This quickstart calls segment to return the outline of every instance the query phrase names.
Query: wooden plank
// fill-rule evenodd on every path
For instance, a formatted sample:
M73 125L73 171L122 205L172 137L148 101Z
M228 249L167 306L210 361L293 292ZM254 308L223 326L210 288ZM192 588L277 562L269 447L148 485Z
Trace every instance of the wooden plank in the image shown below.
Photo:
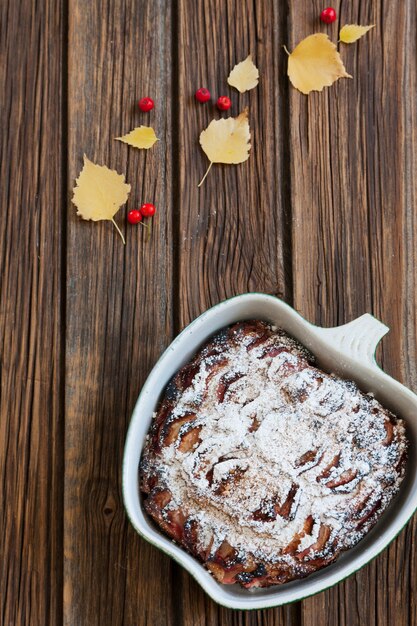
M411 173L415 158L412 146L415 129L415 66L408 63L408 49L415 51L415 3L361 2L335 3L340 20L329 28L319 23L318 17L323 6L319 1L308 3L296 0L289 5L290 47L294 47L303 37L317 31L326 32L336 41L339 27L346 23L376 24L376 28L357 44L340 48L348 72L354 75L353 80L342 80L331 88L307 97L292 89L290 95L292 209L293 213L293 266L295 307L311 321L324 325L334 325L346 322L367 311L372 312L392 328L384 342L379 358L388 372L416 389L415 349L416 345L415 307L416 227L412 212L416 189ZM415 526L414 522L388 550L369 566L337 587L303 602L303 623L307 625L351 626L367 624L390 624L403 625L415 623L415 609L411 620L410 606L416 563L408 550Z
M290 266L288 243L284 236L287 202L288 161L285 156L287 82L278 78L283 75L285 59L281 52L285 23L285 7L278 3L254 3L247 0L209 0L203 3L180 0L178 12L178 102L179 112L178 137L179 169L177 201L175 211L180 244L179 259L179 296L177 326L178 331L205 309L228 297L247 291L262 291L290 298L291 284L285 269ZM197 186L209 163L198 145L199 134L212 119L221 117L213 104L221 94L232 98L232 109L226 115L236 115L248 104L252 134L252 151L248 162L237 166L214 165L200 190ZM178 575L181 585L177 593L182 599L179 615L184 626L245 625L281 626L297 623L297 605L261 612L242 613L218 607L209 599L190 576L178 568ZM234 64L246 58L250 51L261 72L259 88L241 95L227 85L227 77ZM208 87L212 95L212 102L203 106L194 101L193 94L199 86Z
M63 434L61 310L62 240L62 172L60 165L62 134L62 39L64 31L61 2L46 1L39 12L29 0L18 2L2 2L0 8L0 87L2 95L1 126L2 130L1 153L0 273L1 277L0 302L0 502L2 519L0 537L0 586L1 590L0 623L6 625L57 625L61 623L62 593L62 456Z
M180 305L179 326L183 326L199 313L219 301L241 292L261 290L286 297L292 288L285 276L284 254L286 242L283 236L287 196L286 191L287 161L281 153L285 144L285 113L286 83L277 79L282 73L285 59L281 55L284 9L279 7L232 0L198 3L182 0L179 5L179 110L180 192L178 198L178 224L181 247L179 263ZM214 165L202 187L198 189L197 185L208 166L208 161L198 144L199 134L213 118L220 118L214 103L219 95L229 95L232 100L232 108L226 115L236 115L248 105L252 132L252 154L248 162L237 166ZM258 88L242 95L227 85L227 77L234 64L245 58L251 51L263 77ZM194 91L204 84L212 93L212 103L201 105L193 100ZM198 45L198 56L192 53Z
M177 602L176 614L178 618L178 623L182 626L298 626L300 622L300 603L287 605L283 607L253 611L247 611L231 610L216 604L204 593L194 580L178 566L177 568L178 574L175 583Z
M140 541L124 514L121 490L121 465L126 430L137 395L149 370L172 337L171 138L170 103L171 81L171 47L170 2L139 2L135 0L93 1L69 0L69 189L81 168L83 152L93 160L125 173L132 186L128 209L151 200L159 208L148 242L146 229L126 225L124 209L115 218L127 237L125 247L110 223L86 223L76 217L74 206L69 206L67 289L65 485L65 564L64 623L68 625L172 624L171 561L157 550ZM148 152L136 150L112 139L141 124L153 125L161 141ZM140 113L136 104L138 97L153 96L157 108L150 114Z

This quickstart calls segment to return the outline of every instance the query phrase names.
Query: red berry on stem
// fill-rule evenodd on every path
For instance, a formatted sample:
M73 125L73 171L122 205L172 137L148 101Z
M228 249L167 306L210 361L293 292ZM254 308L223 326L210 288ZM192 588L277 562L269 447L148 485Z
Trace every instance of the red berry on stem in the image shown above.
M151 217L155 214L156 210L156 208L153 204L149 203L144 203L140 208L140 212L142 216L147 217Z
M148 112L154 108L154 102L151 98L147 97L142 97L139 101L138 105L141 110L145 112Z
M217 108L222 111L224 111L228 110L231 106L231 101L229 97L225 96L220 96L222 97L219 97L216 104L217 104Z
M335 21L337 17L335 9L331 7L327 7L321 12L320 17L321 21L327 24L333 23Z
M203 87L200 87L195 93L195 97L200 103L204 103L210 100L211 95L210 94L209 90Z
M136 224L142 221L142 216L143 218L141 211L136 209L132 209L134 210L129 211L127 217L128 222L132 224Z

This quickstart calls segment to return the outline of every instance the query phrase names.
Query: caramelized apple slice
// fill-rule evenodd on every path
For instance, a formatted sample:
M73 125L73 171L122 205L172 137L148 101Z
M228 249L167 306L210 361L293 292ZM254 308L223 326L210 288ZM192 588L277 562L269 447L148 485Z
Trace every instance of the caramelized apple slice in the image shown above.
M287 348L286 348L282 346L272 345L267 347L266 347L264 351L262 353L258 358L263 359L270 357L268 358L274 358L283 352L288 352Z
M172 444L178 437L179 432L182 426L187 423L191 422L196 419L196 415L193 413L188 413L172 420L165 424L162 430L163 445L168 446Z
M261 503L260 508L254 511L252 515L253 520L257 521L266 522L270 522L275 521L276 517L276 512L272 502L270 501Z
M228 495L232 486L236 484L240 480L247 470L247 468L236 467L230 470L228 476L220 481L214 492L216 495L220 495L224 496Z
M167 489L155 489L151 494L151 499L153 503L156 507L161 510L165 508L167 504L171 501L172 497L171 492Z
M140 489L142 493L149 494L158 484L158 475L154 475L146 471L141 470L140 481Z
M255 510L252 514L252 518L256 521L270 522L276 520L278 515L288 520L290 518L291 510L297 492L299 487L294 483L293 483L284 502L281 505L278 500L278 496L263 501L259 509Z
M202 426L197 426L188 431L181 437L181 441L178 448L181 452L185 453L193 449L197 444L201 442L199 435L202 428Z
M186 546L191 552L195 553L198 540L198 525L196 520L192 519L187 519L184 524L183 529L183 541Z
M303 528L300 532L296 534L290 543L283 549L283 553L286 554L294 555L296 552L300 543L304 536L311 535L314 523L313 515L309 515L304 522Z
M213 481L214 466L212 466L207 472L206 474L206 478L210 486L212 485Z
M232 374L230 373L223 375L220 379L217 390L217 396L219 403L223 403L225 395L232 384L243 377L243 374L240 372L236 372Z
M181 542L183 537L184 530L184 526L186 519L185 514L179 509L168 511L167 516L168 532L176 541Z
M386 436L382 442L383 447L384 446L388 446L392 443L394 436L394 428L392 423L388 418L384 423L384 427L386 432Z
M264 344L269 340L270 336L270 334L266 332L257 337L246 346L247 352L249 352L258 347Z
M236 552L234 548L233 548L225 539L217 550L215 557L216 559L226 563L232 561L236 556Z
M224 368L228 363L227 359L223 357L219 357L209 366L207 368L208 373L206 379L206 390L212 378Z
M268 587L272 585L282 584L294 579L294 566L285 562L273 565L269 564L265 566L265 563L257 563L255 570L248 573L242 573L237 576L238 580L246 589L260 587Z
M290 517L291 509L296 495L298 490L298 485L292 483L291 487L286 499L283 504L279 506L275 506L275 510L276 514L288 520Z
M172 496L171 492L167 489L160 489L156 488L150 493L148 497L144 502L144 507L151 517L157 521L160 525L165 525L165 519L163 513L164 509L171 500Z
M315 450L310 450L305 453L296 461L295 466L298 467L302 466L315 460L317 455L317 451Z
M373 506L363 517L358 520L356 527L359 530L380 508L383 499L379 499Z
M316 478L316 482L320 482L320 480L328 478L333 468L338 466L340 461L341 453L339 453L334 456L332 460L323 470Z
M404 450L400 456L399 460L398 461L395 466L395 469L401 476L404 470L408 455L407 450Z
M209 560L206 564L207 569L211 572L216 579L223 584L233 584L237 582L236 577L238 574L242 572L244 568L242 564L237 564L228 568L226 568L219 564Z
M325 486L331 489L347 484L355 479L357 475L357 470L349 469L345 471L338 477L325 483Z
M174 380L178 389L182 392L191 386L192 383L200 368L200 362L191 362L188 366L182 368L176 376Z
M307 556L316 552L321 552L325 547L328 541L331 532L331 528L327 525L321 523L318 536L317 541L303 551L296 554L296 559L301 560Z
M236 582L236 576L245 570L245 565L236 559L237 555L236 551L225 539L216 552L213 558L207 562L207 568L211 571L215 578L224 584L232 584Z
M181 509L166 509L167 505L172 501L172 493L167 489L163 490L154 490L144 502L145 509L148 513L160 526L165 532L178 542L182 541L186 518Z
M250 433L255 432L259 429L260 423L260 422L257 418L256 414L254 414L250 416L251 422L252 422L248 429L249 434Z
M247 589L261 586L263 582L267 579L268 575L268 571L263 563L258 563L250 567L246 567L242 573L237 574L236 578L239 583Z
M372 493L366 493L362 499L357 501L352 507L352 514L354 518L358 519L362 513L366 508L368 503L372 496Z
M269 329L267 329L256 321L250 322L240 322L232 326L230 330L231 332L231 336L236 344L244 344L248 350L252 349L269 338L270 334Z
M166 422L173 408L173 405L171 401L166 401L160 408L152 425L151 435L152 439L152 446L157 454L161 452L161 445L163 441L162 433Z

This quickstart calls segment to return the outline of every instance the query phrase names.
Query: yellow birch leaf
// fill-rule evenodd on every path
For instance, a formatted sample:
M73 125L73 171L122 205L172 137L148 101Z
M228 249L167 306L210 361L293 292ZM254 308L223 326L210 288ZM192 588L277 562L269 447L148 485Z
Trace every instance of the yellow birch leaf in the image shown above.
M326 86L330 86L341 77L352 78L346 71L335 45L331 42L326 34L319 33L308 36L300 42L289 56L288 61L288 75L293 86L304 94L308 94L312 91L321 91Z
M128 144L134 147L142 149L147 149L151 148L158 139L156 136L153 128L144 126L141 126L134 129L127 134L121 137L115 138L118 140Z
M130 185L125 183L125 176L114 171L105 166L101 166L93 163L84 154L84 166L79 176L76 180L76 185L73 190L73 196L72 201L77 208L77 214L86 220L98 221L103 220L109 220L114 224L124 243L125 242L123 235L114 220L114 216L123 204L125 204L131 189Z
M371 29L376 25L364 26L353 24L349 24L342 27L340 31L339 38L341 42L348 44L355 42L359 39Z
M233 164L238 164L246 161L249 157L250 145L250 131L248 117L248 110L247 108L235 118L223 118L216 120L212 120L207 128L200 133L200 145L210 161L209 167L199 185L200 187L214 163Z
M228 84L237 89L241 94L248 90L252 89L258 85L259 79L259 73L258 69L254 64L250 54L245 60L235 65L231 71L227 80Z

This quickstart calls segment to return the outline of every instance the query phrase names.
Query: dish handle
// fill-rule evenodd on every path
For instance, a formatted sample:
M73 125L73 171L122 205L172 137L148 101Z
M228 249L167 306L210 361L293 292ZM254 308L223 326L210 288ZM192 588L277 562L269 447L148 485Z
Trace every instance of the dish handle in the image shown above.
M388 327L370 314L365 314L360 317L344 325L331 328L317 328L317 334L327 342L331 343L338 349L353 358L362 362L365 362L375 368L378 368L375 358L375 352L380 340L390 331Z

